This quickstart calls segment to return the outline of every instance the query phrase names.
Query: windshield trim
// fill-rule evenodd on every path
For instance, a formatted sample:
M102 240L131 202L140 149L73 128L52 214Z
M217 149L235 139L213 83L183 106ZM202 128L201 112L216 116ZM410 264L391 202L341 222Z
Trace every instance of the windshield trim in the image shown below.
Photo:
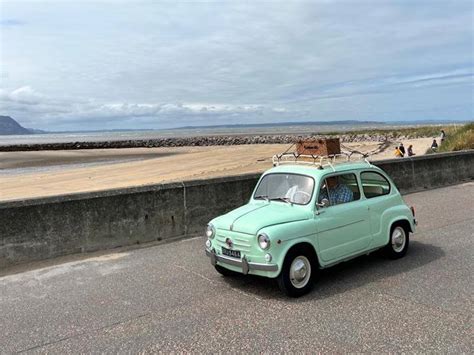
M313 182L313 184L311 192L311 196L310 200L306 203L305 204L293 202L289 202L292 204L303 206L310 204L314 197L314 193L316 184L314 177L305 174L288 172L271 172L273 173L264 174L259 181L252 195L252 200L256 201L260 201L263 199L257 199L256 200L255 195L262 182L266 176L273 175L296 175L305 177L310 178ZM270 200L273 201L279 202L287 204L285 202L276 200Z

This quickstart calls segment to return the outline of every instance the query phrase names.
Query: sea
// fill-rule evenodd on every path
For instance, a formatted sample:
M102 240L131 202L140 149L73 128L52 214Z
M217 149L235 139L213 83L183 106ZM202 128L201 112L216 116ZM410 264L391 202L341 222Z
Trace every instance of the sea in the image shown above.
M344 132L353 130L357 130L377 128L390 128L399 127L401 125L376 123L374 124L320 125L292 125L258 126L216 127L212 128L202 127L179 129L151 130L109 131L83 132L73 132L21 135L0 136L0 145L33 144L60 143L83 142L113 141L126 140L144 140L162 138L211 136L228 135L255 135L288 134L322 134L330 132Z

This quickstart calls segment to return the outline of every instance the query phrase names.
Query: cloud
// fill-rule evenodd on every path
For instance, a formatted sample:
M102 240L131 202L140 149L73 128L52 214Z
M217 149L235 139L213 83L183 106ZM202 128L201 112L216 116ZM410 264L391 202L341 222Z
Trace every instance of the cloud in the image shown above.
M293 93L294 98L293 102L299 102L311 100L316 101L340 98L347 98L365 95L376 95L390 93L396 94L401 91L405 93L425 87L429 89L433 89L440 86L464 85L468 87L473 85L474 79L474 69L465 68L446 72L422 73L411 75L401 75L385 77L378 77L348 82L335 83L325 88L323 87L317 94L312 93L306 88L298 88L296 93Z
M73 129L92 124L97 127L111 125L117 128L162 127L196 124L275 122L286 120L327 120L350 119L387 120L439 119L473 119L473 66L472 1L440 2L380 1L375 8L372 1L357 1L271 2L121 2L119 7L114 1L40 3L8 2L2 5L6 18L21 18L29 26L18 26L2 39L0 75L4 92L0 103L2 112L16 116L34 127L50 129L61 125Z
M25 24L25 23L19 20L15 19L0 19L0 27L5 27L20 26Z
M279 115L288 113L288 110L282 107L274 107L253 104L243 105L200 103L133 103L125 102L103 103L93 99L84 99L65 97L53 98L40 93L29 86L26 86L9 91L0 90L0 105L4 111L23 117L22 121L30 125L36 121L44 125L51 126L70 127L76 124L82 123L104 128L116 128L125 122L138 125L142 124L171 125L175 126L181 121L183 125L193 123L205 124L206 120L221 120L242 114L247 115L257 115L268 114ZM30 121L28 117L24 117L25 112L36 118Z
M0 96L4 99L21 104L30 105L34 105L40 103L44 99L44 95L40 94L34 90L29 86L25 86L16 89L9 93L0 92Z

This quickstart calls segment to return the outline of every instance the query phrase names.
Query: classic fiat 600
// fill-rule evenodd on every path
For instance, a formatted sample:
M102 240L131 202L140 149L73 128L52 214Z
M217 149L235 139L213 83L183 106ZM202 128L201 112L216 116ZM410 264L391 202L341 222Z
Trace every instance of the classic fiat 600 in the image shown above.
M226 214L213 219L207 226L206 253L217 271L225 276L240 274L251 274L277 279L280 289L289 296L298 297L310 291L321 269L329 267L336 264L382 248L389 258L396 259L404 256L409 246L409 233L414 233L416 224L414 208L406 205L395 185L383 170L367 162L360 161L314 166L299 164L277 166L265 172L260 178L248 203Z

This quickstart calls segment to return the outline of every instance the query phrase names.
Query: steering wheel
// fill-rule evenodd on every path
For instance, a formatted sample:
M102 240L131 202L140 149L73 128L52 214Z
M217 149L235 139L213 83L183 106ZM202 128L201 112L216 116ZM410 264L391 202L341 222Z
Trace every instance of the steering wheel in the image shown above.
M311 195L305 191L299 190L295 192L292 197L292 202L298 201L297 196L299 194L303 195L302 201L305 201L302 203L306 203L311 199Z

